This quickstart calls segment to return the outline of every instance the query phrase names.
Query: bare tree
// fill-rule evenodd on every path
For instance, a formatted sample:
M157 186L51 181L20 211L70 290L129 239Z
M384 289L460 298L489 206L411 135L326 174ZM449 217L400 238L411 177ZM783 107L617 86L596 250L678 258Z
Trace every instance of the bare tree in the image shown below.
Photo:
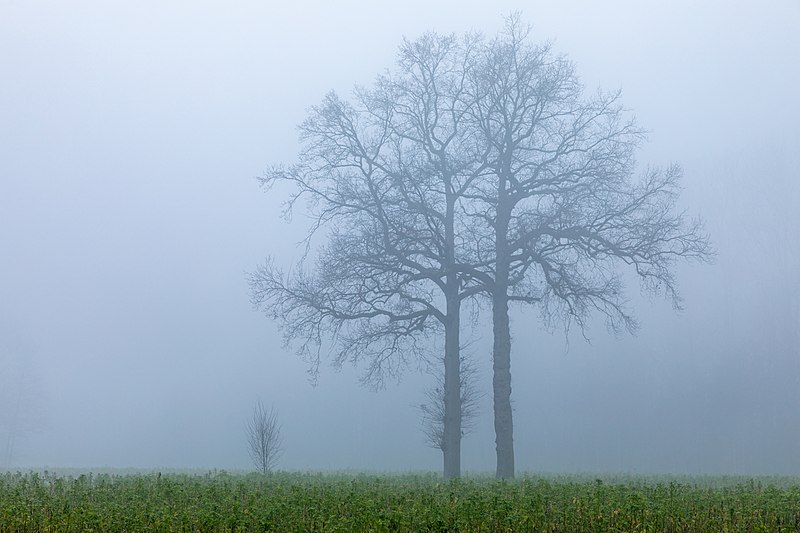
M476 104L472 109L476 133L491 147L489 161L492 177L474 182L469 195L471 215L486 222L483 230L475 239L488 241L481 269L465 267L461 270L482 282L491 300L494 332L493 363L494 409L498 478L514 477L513 429L511 395L509 303L538 305L545 323L577 324L585 335L586 319L596 310L607 317L609 330L636 330L636 321L626 308L619 266L629 266L640 279L645 291L666 293L679 308L680 300L671 268L677 260L708 260L713 253L699 220L688 220L676 207L681 171L677 165L646 170L638 181L634 181L635 153L645 133L623 111L618 93L586 97L572 65L566 58L553 56L548 45L529 44L528 31L516 14L507 20L507 29L485 47L480 65L472 71Z
M247 424L247 437L250 456L254 464L259 471L266 474L274 469L282 453L282 447L281 428L278 421L277 412L274 407L267 410L259 399L254 408L252 415Z
M583 332L593 310L606 315L611 331L635 330L637 323L626 306L619 268L626 266L638 275L645 290L665 293L680 307L672 266L679 259L706 260L712 254L701 224L676 210L680 167L648 169L635 181L635 153L645 135L621 108L619 93L586 96L570 61L552 54L548 45L532 45L518 16L511 16L505 31L489 42L468 34L463 40L431 34L402 46L397 74L381 76L373 89L357 91L354 105L331 94L300 128L305 142L298 165L270 170L263 182L291 181L298 189L289 206L305 195L315 219L309 238L321 228L337 225L311 274L302 265L288 279L269 262L251 277L253 303L284 324L286 339L301 339L300 351L318 365L321 344L328 338L336 347L335 362L368 360L367 379L380 381L423 351L420 340L444 332L444 399L443 450L446 478L460 473L461 387L459 345L461 302L483 292L491 302L493 327L493 392L498 478L514 476L513 428L511 392L509 304L537 305L546 324L577 324Z
M476 39L469 36L462 40L430 34L401 46L397 72L380 77L373 88L357 90L352 105L331 93L300 127L304 145L298 163L288 168L273 168L262 181L267 186L278 181L293 183L297 192L289 201L290 209L301 196L307 199L314 219L309 240L322 228L328 229L328 239L310 273L302 263L288 278L270 260L250 277L253 304L284 326L285 340L299 342L299 351L317 370L321 346L329 340L335 352L335 364L366 362L365 383L380 387L387 375L394 375L427 348L422 341L433 334L444 333L444 476L448 478L460 476L461 407L459 342L461 302L479 293L455 268L470 252L472 243L462 231L468 221L459 205L461 196L485 169L480 158L475 156L476 143L461 126L472 103L465 85Z
M444 381L443 377L438 376L433 386L425 390L426 403L420 404L419 408L422 415L422 428L428 443L431 447L444 451L447 444L444 437L445 418L446 414L445 410ZM484 397L477 385L478 379L477 369L470 360L462 355L460 367L460 403L461 431L462 437L468 435L473 430L476 419L480 411L480 402Z

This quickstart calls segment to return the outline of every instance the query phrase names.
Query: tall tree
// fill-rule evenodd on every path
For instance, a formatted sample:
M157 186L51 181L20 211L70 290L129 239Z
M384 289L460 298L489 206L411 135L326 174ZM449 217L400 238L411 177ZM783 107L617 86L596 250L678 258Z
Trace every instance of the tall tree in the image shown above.
M326 333L331 334L340 349L336 360L369 359L368 379L380 378L418 348L419 336L440 328L444 333L444 474L450 478L460 471L461 408L458 347L461 301L483 291L491 300L493 328L493 389L498 478L514 476L509 304L537 305L547 323L577 324L582 330L593 310L606 315L611 330L636 329L635 319L627 312L618 267L629 265L647 290L666 293L680 306L672 268L677 259L706 260L712 252L700 223L676 211L680 167L648 169L635 181L635 152L645 137L641 129L622 111L619 93L585 96L572 64L566 58L553 56L548 46L531 44L518 16L511 16L503 33L487 43L471 35L462 40L430 34L402 47L397 75L382 75L372 90L357 90L355 107L331 94L301 127L305 145L298 165L268 172L265 183L288 179L299 187L294 200L307 194L316 213L312 233L331 223L338 224L312 275L299 270L288 281L269 264L252 277L254 301L286 324L288 337L300 337L319 347ZM305 342L300 351L311 354Z
M444 333L444 419L442 448L445 478L460 476L461 410L459 342L461 303L480 290L468 284L456 265L464 262L473 245L462 230L468 223L459 204L465 191L486 169L485 158L475 156L487 153L461 125L474 103L466 85L473 60L474 37L458 39L430 34L402 45L396 73L380 76L372 89L357 89L352 105L331 92L300 127L303 146L297 165L269 170L263 181L266 186L279 181L290 182L297 188L289 207L305 196L314 218L309 239L326 227L328 239L310 273L302 263L288 278L270 261L251 276L252 302L283 324L286 340L301 339L300 352L311 359L312 368L318 368L320 349L330 339L336 351L335 363L367 361L366 383L381 385L385 376L399 371L411 356L424 355L420 338L439 332Z
M498 478L514 477L513 422L511 404L511 343L509 303L537 305L547 322L575 323L583 329L592 310L606 315L610 329L636 329L635 319L627 312L618 266L630 266L648 291L665 291L677 307L681 304L671 267L679 259L707 260L711 253L708 240L698 220L689 220L676 209L680 168L647 169L639 180L634 181L635 151L645 136L620 105L619 93L585 96L571 61L553 55L548 45L530 44L529 31L516 15L508 18L506 30L485 46L479 64L472 70L474 99L472 122L483 142L490 146L491 177L474 182L468 194L471 215L486 222L479 237L494 243L483 269L462 269L481 280L491 300L493 327L493 394Z

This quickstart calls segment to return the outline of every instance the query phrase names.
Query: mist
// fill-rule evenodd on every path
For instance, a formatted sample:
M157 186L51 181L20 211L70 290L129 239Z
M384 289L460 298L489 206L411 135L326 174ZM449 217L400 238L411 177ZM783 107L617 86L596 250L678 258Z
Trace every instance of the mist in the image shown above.
M256 179L268 165L293 162L298 153L297 126L330 89L346 96L394 65L398 45L427 31L496 33L505 15L519 9L537 41L552 40L554 50L572 59L588 91L621 89L623 103L650 133L637 158L640 167L680 163L684 170L680 207L703 219L717 254L713 264L681 264L676 271L684 309L676 312L669 300L641 295L634 278L626 284L630 305L642 325L636 336L609 334L599 316L584 339L579 331L546 330L535 311L512 310L512 360L516 450L518 471L767 474L800 474L800 99L800 2L787 0L769 3L592 1L548 2L311 2L176 3L28 2L8 0L0 7L0 468L74 467L250 469L244 425L258 399L278 411L285 445L280 469L410 471L440 469L441 452L426 445L418 408L433 377L414 365L378 392L358 385L363 368L322 366L315 382L273 323L252 308L246 275L271 253L289 266L301 258L307 220L298 209L290 222L280 215L288 193L279 187L263 192ZM473 432L464 438L462 464L466 471L491 471L494 464L491 388L491 321L484 316L475 329L464 326L483 399Z

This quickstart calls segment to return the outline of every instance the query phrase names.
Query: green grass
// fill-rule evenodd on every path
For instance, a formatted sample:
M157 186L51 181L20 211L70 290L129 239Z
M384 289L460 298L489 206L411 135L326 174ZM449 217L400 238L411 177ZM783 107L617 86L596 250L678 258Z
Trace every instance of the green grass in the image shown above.
M595 479L584 476L525 477L508 483L484 477L470 477L449 483L432 474L408 475L279 473L267 476L215 472L202 475L177 473L68 475L47 473L0 473L0 531L550 531L710 531L739 531L800 532L800 480L793 478L706 478L611 476Z

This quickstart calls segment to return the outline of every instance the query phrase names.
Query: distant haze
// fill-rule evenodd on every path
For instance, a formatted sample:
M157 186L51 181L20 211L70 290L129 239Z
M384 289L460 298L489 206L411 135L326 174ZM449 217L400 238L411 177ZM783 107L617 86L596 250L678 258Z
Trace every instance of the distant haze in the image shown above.
M417 408L432 378L413 367L384 391L372 392L358 385L359 368L322 368L316 388L310 384L304 363L282 345L277 327L250 307L246 273L272 253L289 266L300 257L304 220L300 210L289 224L280 217L287 190L260 191L255 178L270 164L294 161L298 147L296 126L329 89L345 94L393 65L402 36L415 37L427 30L495 33L507 13L521 9L537 40L553 40L555 50L572 58L588 90L622 88L623 102L651 134L638 158L641 167L678 162L684 167L682 206L704 219L718 254L715 265L681 265L677 274L686 310L676 313L667 300L642 298L633 279L627 291L642 326L638 337L612 337L599 319L585 342L578 332L544 331L534 311L512 314L515 439L518 470L800 474L800 97L800 1L765 2L588 2L339 2L127 3L0 0L0 467L249 468L245 422L258 398L279 410L285 444L280 469L439 470L440 452L426 446ZM464 440L463 467L474 472L495 468L490 396L486 396L475 431ZM468 351L479 368L480 388L491 391L491 331L487 316Z

